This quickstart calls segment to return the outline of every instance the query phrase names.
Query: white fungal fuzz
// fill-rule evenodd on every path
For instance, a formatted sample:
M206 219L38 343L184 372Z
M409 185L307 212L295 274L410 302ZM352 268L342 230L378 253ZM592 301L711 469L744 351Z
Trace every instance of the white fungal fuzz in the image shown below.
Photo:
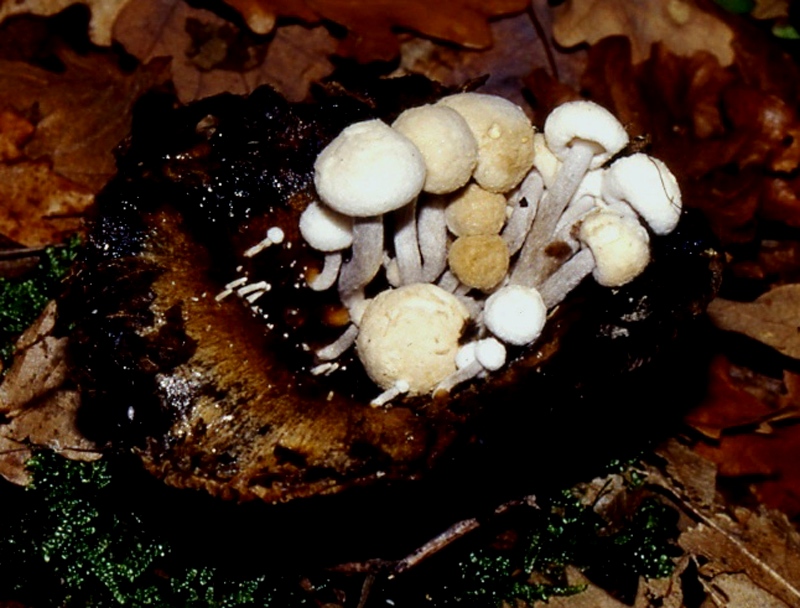
M521 108L502 98L476 93L461 93L402 113L392 128L377 119L350 125L322 151L316 161L314 181L320 201L311 203L300 218L300 232L307 244L325 255L321 273L308 273L310 289L321 291L335 285L352 322L337 340L315 352L319 365L311 368L312 375L328 375L340 368L335 361L353 345L365 371L380 391L370 404L383 407L395 400L451 391L463 383L477 381L506 367L510 349L526 349L540 338L549 313L591 274L602 286L617 287L634 280L649 263L649 236L642 220L654 234L667 234L675 228L681 213L681 199L676 180L662 162L640 153L621 158L604 168L629 142L623 126L605 109L589 101L570 102L555 109L545 122L543 134L536 134ZM253 303L270 289L243 277L225 286L218 301L235 292ZM253 255L284 239L273 227L265 240L248 250ZM460 345L468 322L473 340Z

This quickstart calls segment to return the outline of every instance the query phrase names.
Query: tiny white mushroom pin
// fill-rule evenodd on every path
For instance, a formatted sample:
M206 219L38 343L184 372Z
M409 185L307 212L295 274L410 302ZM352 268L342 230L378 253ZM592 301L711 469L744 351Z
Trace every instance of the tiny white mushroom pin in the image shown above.
M663 235L671 232L679 221L682 205L681 193L677 181L674 176L662 161L641 153L617 159L605 172L602 189L603 197L610 203L624 202L634 209L647 223L655 234Z

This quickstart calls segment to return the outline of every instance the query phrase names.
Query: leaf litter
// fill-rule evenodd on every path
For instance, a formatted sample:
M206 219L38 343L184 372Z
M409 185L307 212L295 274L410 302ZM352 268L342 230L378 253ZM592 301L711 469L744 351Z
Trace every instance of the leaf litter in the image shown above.
M763 340L788 354L796 348L791 331L799 304L792 304L795 286L781 284L799 271L789 238L781 251L754 256L733 246L761 242L762 228L769 221L799 227L800 131L797 114L797 65L746 24L736 24L699 2L654 2L646 23L625 3L607 2L590 29L584 17L592 2L567 2L554 12L537 0L533 12L551 17L556 41L565 47L588 42L585 48L564 54L518 16L511 43L520 49L533 44L556 55L558 64L547 64L545 56L528 70L513 71L500 87L526 82L536 116L543 116L555 103L587 93L620 114L634 134L649 137L654 152L674 166L689 190L687 198L703 210L728 249L736 275L731 289L745 276L751 285L779 276L777 288L750 302L718 301L711 310L726 309L723 327ZM503 41L509 21L490 23L490 17L524 9L523 3L501 2L467 8L464 31L449 31L438 21L450 14L444 9L425 21L426 9L414 3L402 17L392 4L354 15L332 3L233 2L257 36L212 13L167 0L137 3L106 3L105 14L92 2L92 41L105 45L114 37L144 65L130 73L102 54L63 55L65 70L60 75L20 61L4 62L0 84L0 171L30 171L31 183L50 183L62 207L51 213L46 191L34 192L38 205L20 204L13 213L0 214L0 232L21 243L36 245L55 242L76 228L42 229L43 218L81 216L95 191L113 171L112 149L128 130L130 105L143 90L167 79L163 57L172 60L169 75L183 99L188 101L229 88L243 93L266 81L295 99L303 98L310 83L330 73L329 55L335 51L362 59L394 57L404 47L405 67L434 74L479 73L486 53L457 50L392 29L411 30L471 48ZM645 484L681 512L679 544L686 552L669 578L639 582L635 606L678 606L693 592L704 605L798 605L798 535L785 516L761 506L736 506L720 493L733 478L753 481L749 488L757 499L796 516L800 482L786 464L796 460L800 441L796 428L798 376L787 369L776 379L738 372L723 360L712 367L712 384L705 402L687 417L687 426L698 433L694 451L674 441L661 448L663 461L646 469ZM21 351L17 368L3 387L10 422L3 427L18 450L22 439L53 446L80 442L66 432L72 402L22 392L33 375L51 379L41 384L46 395L58 394L60 345L39 325L39 332ZM569 582L588 586L584 595L550 600L556 606L619 606L619 601L577 571L570 571ZM349 34L342 40L317 23L324 18L343 26ZM16 13L44 14L56 5L28 2ZM23 201L30 191L1 195L5 201ZM291 15L308 22L284 26L278 17ZM50 409L25 409L31 403L50 403ZM286 67L301 77L286 80ZM416 49L415 61L407 62L409 50ZM369 31L364 41L354 42L358 34ZM156 19L160 28L144 27ZM703 37L694 27L703 22Z

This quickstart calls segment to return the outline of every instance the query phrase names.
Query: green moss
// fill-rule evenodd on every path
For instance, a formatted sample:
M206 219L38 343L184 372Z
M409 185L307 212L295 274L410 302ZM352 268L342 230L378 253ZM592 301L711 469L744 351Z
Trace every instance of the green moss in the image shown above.
M37 267L20 278L12 279L0 278L0 359L5 367L13 354L15 338L32 324L49 300L58 295L61 285L77 255L80 245L80 240L76 236L63 246L45 248Z
M0 526L0 600L14 600L36 607L83 607L146 606L209 608L232 608L238 606L304 606L308 603L296 580L286 580L280 575L272 577L230 578L211 568L187 565L176 566L169 561L171 548L146 529L136 513L121 507L113 498L121 483L107 460L88 463L70 461L43 450L28 461L33 482L11 506Z

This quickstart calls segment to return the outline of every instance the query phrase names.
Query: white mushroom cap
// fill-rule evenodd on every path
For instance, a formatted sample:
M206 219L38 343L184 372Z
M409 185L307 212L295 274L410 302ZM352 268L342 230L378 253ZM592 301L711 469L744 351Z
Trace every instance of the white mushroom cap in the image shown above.
M353 124L344 129L316 158L314 180L317 192L323 202L342 214L358 217L366 217L380 215L401 207L416 197L422 189L426 172L425 163L421 153L408 138L379 120L370 120Z
M430 193L439 194L452 192L467 183L477 163L478 144L464 118L454 110L445 106L427 105L408 109L400 114L392 126L412 141L420 151L425 161L427 172L423 190Z
M469 315L467 308L453 295L432 284L418 283L382 292L370 301L361 318L357 343L358 355L369 377L383 389L389 389L400 379L409 383L409 395L429 393L437 384L456 370L456 355L459 349L459 339Z
M563 161L567 156L574 141L579 140L595 144L597 151L589 167L594 169L599 167L620 151L629 141L627 133L622 125L613 114L598 104L588 101L573 101L558 106L549 115L545 122L544 131L547 145L556 157Z
M603 182L603 195L609 203L626 202L644 219L655 233L661 235L667 234L673 230L679 221L682 205L681 193L676 179L663 162L646 154L638 153L617 160L606 170Z
M630 282L644 270L650 260L649 237L646 229L634 218L609 210L598 209L585 217L581 225L580 240L591 249L596 265L593 271L593 275L598 283L607 287L618 287Z
M486 300L484 311L484 321L490 332L505 343L522 346L533 342L540 334L544 326L546 315L546 308L539 293L536 289L518 285L509 285L498 290Z
M501 368L506 362L506 349L504 345L496 339L490 337L477 342L475 349L475 355L477 360L483 368L489 371L495 371Z
M533 143L534 130L530 121L521 108L512 102L497 96L470 92L453 95L443 98L438 103L453 109L464 118L478 143L477 165L473 175L476 182L486 189L495 192L507 192L520 183L532 166L534 154Z
M353 218L341 214L326 206L313 200L300 216L299 227L302 236L307 243L316 250L327 252L338 251L350 247L353 241Z

